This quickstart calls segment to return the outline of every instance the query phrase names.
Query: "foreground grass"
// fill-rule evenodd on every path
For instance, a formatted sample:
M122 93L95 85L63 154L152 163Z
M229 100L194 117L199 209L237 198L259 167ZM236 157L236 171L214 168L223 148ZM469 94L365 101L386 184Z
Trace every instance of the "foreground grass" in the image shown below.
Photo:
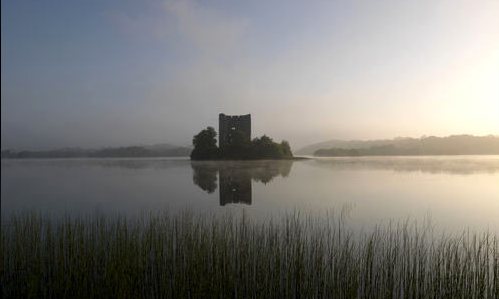
M284 216L276 222L256 223L243 218L223 217L199 217L187 212L177 215L159 214L132 220L123 218L108 218L97 216L51 220L35 214L15 215L3 223L1 229L1 281L3 298L96 298L245 298L249 297L300 298L322 297L331 298L499 298L499 237L489 233L433 236L430 231L406 223L378 227L369 232L353 234L341 222L326 218L301 217L297 215Z

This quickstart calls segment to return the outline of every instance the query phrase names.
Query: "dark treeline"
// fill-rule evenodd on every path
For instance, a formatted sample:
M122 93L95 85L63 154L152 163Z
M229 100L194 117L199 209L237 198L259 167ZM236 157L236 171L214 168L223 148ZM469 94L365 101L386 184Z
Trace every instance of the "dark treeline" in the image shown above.
M217 147L216 132L211 126L194 136L193 141L194 148L191 154L191 159L196 160L214 160L218 159L233 160L271 159L285 159L294 158L289 144L286 140L279 143L274 142L273 139L265 135L249 140L245 140L242 133L236 131L232 133L232 137L229 145L224 148Z
M494 155L499 154L499 137L493 136L487 136L456 135L447 137L424 137L419 139L415 138L399 138L390 141L386 144L367 147L351 148L340 148L336 147L327 149L320 149L314 152L314 156L360 156L399 155Z
M38 151L21 151L3 150L1 153L1 157L7 159L39 158L97 158L120 157L124 158L127 157L170 157L189 156L191 149L186 147L157 148L141 146L129 146L127 147L108 148L100 149L62 149Z

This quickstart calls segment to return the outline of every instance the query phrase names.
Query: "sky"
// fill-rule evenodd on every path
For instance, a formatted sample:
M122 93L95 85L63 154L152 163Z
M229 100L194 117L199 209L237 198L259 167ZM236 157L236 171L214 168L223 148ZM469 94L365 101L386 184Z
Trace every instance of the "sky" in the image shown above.
M125 0L45 1L6 0L1 2L1 149L43 149L65 147L94 147L165 143L189 146L193 135L206 126L218 127L218 114L252 114L252 136L269 135L276 140L288 140L295 149L313 143L333 139L374 139L430 135L443 136L455 134L499 135L499 0L335 1L237 1L225 0L203 1Z

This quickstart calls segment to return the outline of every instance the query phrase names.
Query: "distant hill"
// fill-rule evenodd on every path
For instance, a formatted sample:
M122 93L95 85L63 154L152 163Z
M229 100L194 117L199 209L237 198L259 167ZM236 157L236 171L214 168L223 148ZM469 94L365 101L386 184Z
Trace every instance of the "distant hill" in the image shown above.
M158 143L160 144L146 145L137 145L139 146L149 150L169 150L177 148L183 148L181 147L167 143Z
M312 144L302 148L295 152L300 155L313 155L316 151L320 149L337 148L349 149L360 148L368 148L372 146L379 146L389 144L395 140L400 139L399 138L395 139L373 140L341 140L335 139L323 142Z
M135 146L119 147L113 147L98 149L67 148L61 149L37 151L26 151L2 150L1 157L3 159L42 158L103 158L120 157L124 158L131 157L188 157L193 148L187 147L181 147L168 144L158 144L156 145Z
M389 140L373 140L363 141L355 140L351 141L333 140L308 146L298 151L298 154L324 156L354 156L377 155L439 155L486 154L499 154L499 136L492 136L453 135L446 137L434 137L434 136L418 138L397 138Z

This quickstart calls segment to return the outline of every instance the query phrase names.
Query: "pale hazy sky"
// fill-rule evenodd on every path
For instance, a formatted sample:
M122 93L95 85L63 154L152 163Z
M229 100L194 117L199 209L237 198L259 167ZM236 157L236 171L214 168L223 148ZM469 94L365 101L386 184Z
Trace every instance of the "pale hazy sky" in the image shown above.
M294 148L329 139L369 139L405 136L468 134L499 134L499 0L335 1L121 1L40 1L6 0L2 2L1 79L1 148L45 148L69 146L95 147L168 142L181 145L190 144L192 135L207 125L217 127L218 113L235 114L252 114L253 135L267 134L278 140L288 139Z

